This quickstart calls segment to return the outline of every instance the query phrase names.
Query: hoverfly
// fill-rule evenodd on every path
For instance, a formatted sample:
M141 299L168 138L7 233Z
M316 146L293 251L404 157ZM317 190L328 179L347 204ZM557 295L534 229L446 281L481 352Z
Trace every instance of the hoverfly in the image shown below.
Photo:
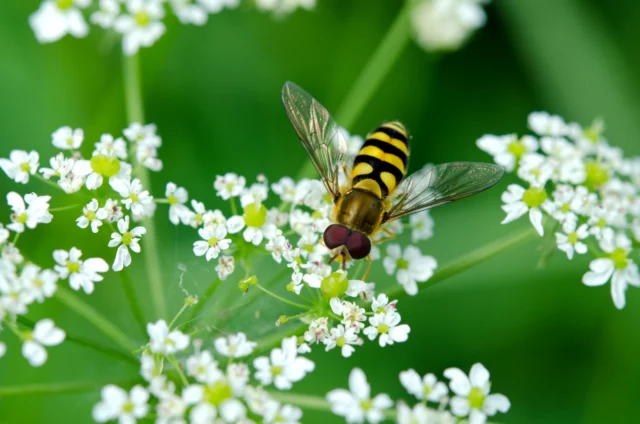
M414 213L464 198L483 191L495 185L503 175L502 167L491 164L468 162L445 163L428 168L425 172L417 172L405 177L409 155L409 139L407 131L400 122L384 123L369 135L351 165L347 164L347 146L344 132L324 107L308 93L294 83L286 82L282 90L282 100L289 119L333 200L332 224L327 227L323 236L324 243L333 253L332 261L340 256L344 268L346 260L367 258L369 265L362 280L367 277L371 264L370 254L373 236L383 230L388 236L376 241L378 243L391 239L396 236L382 226L384 224ZM339 183L340 171L350 180L346 186Z

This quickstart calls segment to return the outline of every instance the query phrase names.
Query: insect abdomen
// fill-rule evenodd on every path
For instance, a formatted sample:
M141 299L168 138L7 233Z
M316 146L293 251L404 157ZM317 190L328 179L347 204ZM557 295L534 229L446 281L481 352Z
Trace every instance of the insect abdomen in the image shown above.
M354 160L352 175L352 187L369 191L382 200L392 193L405 175L409 151L407 132L403 125L398 122L390 122L382 125L369 136Z

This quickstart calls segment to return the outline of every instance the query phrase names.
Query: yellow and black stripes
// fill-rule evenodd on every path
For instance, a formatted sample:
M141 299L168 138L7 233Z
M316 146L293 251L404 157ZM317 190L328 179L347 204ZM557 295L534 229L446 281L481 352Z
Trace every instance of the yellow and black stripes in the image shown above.
M382 200L392 193L405 175L409 153L409 149L407 132L403 125L398 122L390 122L382 125L369 136L354 160L352 175L352 187L368 191L372 193Z

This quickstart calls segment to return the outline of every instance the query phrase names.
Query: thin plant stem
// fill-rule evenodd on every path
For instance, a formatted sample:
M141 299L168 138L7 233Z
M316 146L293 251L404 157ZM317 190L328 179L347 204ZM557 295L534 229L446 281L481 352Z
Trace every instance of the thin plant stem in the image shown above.
M534 229L529 227L504 238L496 240L469 253L460 257L446 265L438 269L427 283L422 283L419 287L421 291L449 278L461 273L474 266L486 261L499 254L507 251L512 248L533 238L538 234ZM298 335L304 330L308 328L308 324L303 323L294 327L288 328L280 332L276 332L269 335L261 340L257 340L258 345L253 354L257 355L278 345L283 338ZM400 287L387 292L389 298L396 299L405 294L404 288Z
M291 301L280 296L272 292L259 284L256 284L255 287L256 287L267 294L282 302L291 306L307 310L310 306Z
M348 129L352 127L373 95L398 59L410 39L410 14L412 7L412 1L407 0L375 51L355 81L341 105L336 116L338 124ZM298 179L314 177L316 172L311 161L307 161L298 174Z
M142 221L146 231L144 242L144 251L147 275L149 283L152 303L156 318L166 318L166 307L163 283L161 277L161 264L154 222L152 218L147 217ZM142 97L139 55L123 56L123 77L127 117L129 123L144 123L144 111ZM135 163L134 173L145 188L151 190L149 171L139 163Z
M97 391L108 384L115 384L121 387L130 387L140 383L144 383L142 379L137 379L133 380L128 380L117 382L110 381L106 382L80 382L62 383L40 384L30 384L15 386L8 386L0 387L0 397L11 396L53 395L65 393Z
M185 302L179 311L174 317L170 323L169 325L169 329L170 329L174 326L176 322L186 309L189 305Z
M173 355L171 355L166 357L167 361L175 368L182 382L185 387L189 385L189 382L186 376L183 371L181 366L177 360Z
M137 297L129 274L126 269L124 269L117 273L119 275L123 289L132 312L143 334L146 333L146 321L139 302Z
M325 398L317 396L301 394L296 394L289 392L277 391L269 391L269 395L276 400L286 404L290 404L310 410L323 411L329 412L331 410L329 402Z
M75 205L70 205L53 208L51 208L50 207L49 212L56 212L68 210L73 209L84 206L81 204L73 204Z
M32 175L34 176L33 177L43 182L48 185L57 189L60 190L64 191L64 189L60 186L54 182L50 180L45 178L37 173Z
M234 216L238 215L238 208L234 197L232 197L228 200L230 200L230 206L232 213Z
M200 312L207 303L211 297L217 290L222 282L220 278L216 278L206 290L203 295L199 298L197 303L194 306L186 323L191 325L198 317ZM186 331L193 326L189 325L185 331Z
M130 352L136 348L137 344L128 336L108 319L67 289L59 287L55 294L55 298L73 310L84 318L123 349Z

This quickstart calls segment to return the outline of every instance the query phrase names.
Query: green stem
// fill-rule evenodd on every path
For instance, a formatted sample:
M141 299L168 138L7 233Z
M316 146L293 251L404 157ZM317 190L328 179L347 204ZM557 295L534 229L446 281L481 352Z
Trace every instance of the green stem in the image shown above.
M256 284L255 287L256 287L267 294L282 302L291 306L292 306L307 310L309 309L309 306L288 300L272 292L259 284Z
M322 411L331 411L330 404L325 398L317 396L278 391L279 392L269 391L269 396L283 403L289 404L311 410Z
M433 276L427 282L419 284L419 289L422 291L439 283L493 257L537 236L537 232L531 226L525 229L503 238L494 241L488 244L470 252L437 269ZM395 299L404 294L405 294L404 288L400 286L386 292L390 299Z
M120 347L127 351L131 351L137 347L137 344L105 317L70 291L64 288L59 287L54 297L80 315L93 325L105 335L115 342Z
M60 207L52 208L49 209L49 212L56 212L73 209L84 206L81 204L76 204L72 205L69 205Z
M146 334L146 321L143 314L140 304L138 300L133 286L129 274L126 269L124 269L117 273L120 277L121 283L129 304L131 310L143 334Z
M192 325L198 317L200 312L214 293L216 292L222 281L217 277L212 283L206 290L203 295L199 298L197 303L194 306L190 314L186 324L188 325L185 331L187 331L194 325Z
M51 395L63 393L97 391L106 385L111 384L115 384L121 387L127 388L135 385L145 383L140 379L117 382L110 381L106 382L89 382L67 383L39 384L30 384L18 386L10 386L0 387L0 397L9 396Z
M352 86L336 115L337 123L347 129L352 127L364 108L398 59L410 39L410 19L412 7L412 1L405 1L405 3L374 53ZM311 162L308 160L298 175L298 179L316 177L316 172Z
M161 263L159 259L159 251L154 222L152 218L147 217L142 221L146 231L144 242L144 248L147 276L149 282L152 302L156 318L164 318L166 314L166 306L161 275ZM128 123L144 123L144 114L141 85L139 55L124 56L123 63L125 97L127 114ZM142 164L136 163L134 173L146 189L151 190L149 171Z
M169 325L169 329L171 329L179 318L189 305L186 301L185 302L179 311L174 317L170 323Z
M37 173L33 175L33 177L47 184L48 185L60 190L64 191L64 189L56 183L48 179L44 178L44 177Z
M172 364L179 376L182 382L185 387L189 385L189 382L186 376L183 371L181 366L177 360L173 355L166 357L169 363Z
M235 198L233 197L232 197L228 200L230 200L230 206L232 213L234 216L238 215L238 209Z

